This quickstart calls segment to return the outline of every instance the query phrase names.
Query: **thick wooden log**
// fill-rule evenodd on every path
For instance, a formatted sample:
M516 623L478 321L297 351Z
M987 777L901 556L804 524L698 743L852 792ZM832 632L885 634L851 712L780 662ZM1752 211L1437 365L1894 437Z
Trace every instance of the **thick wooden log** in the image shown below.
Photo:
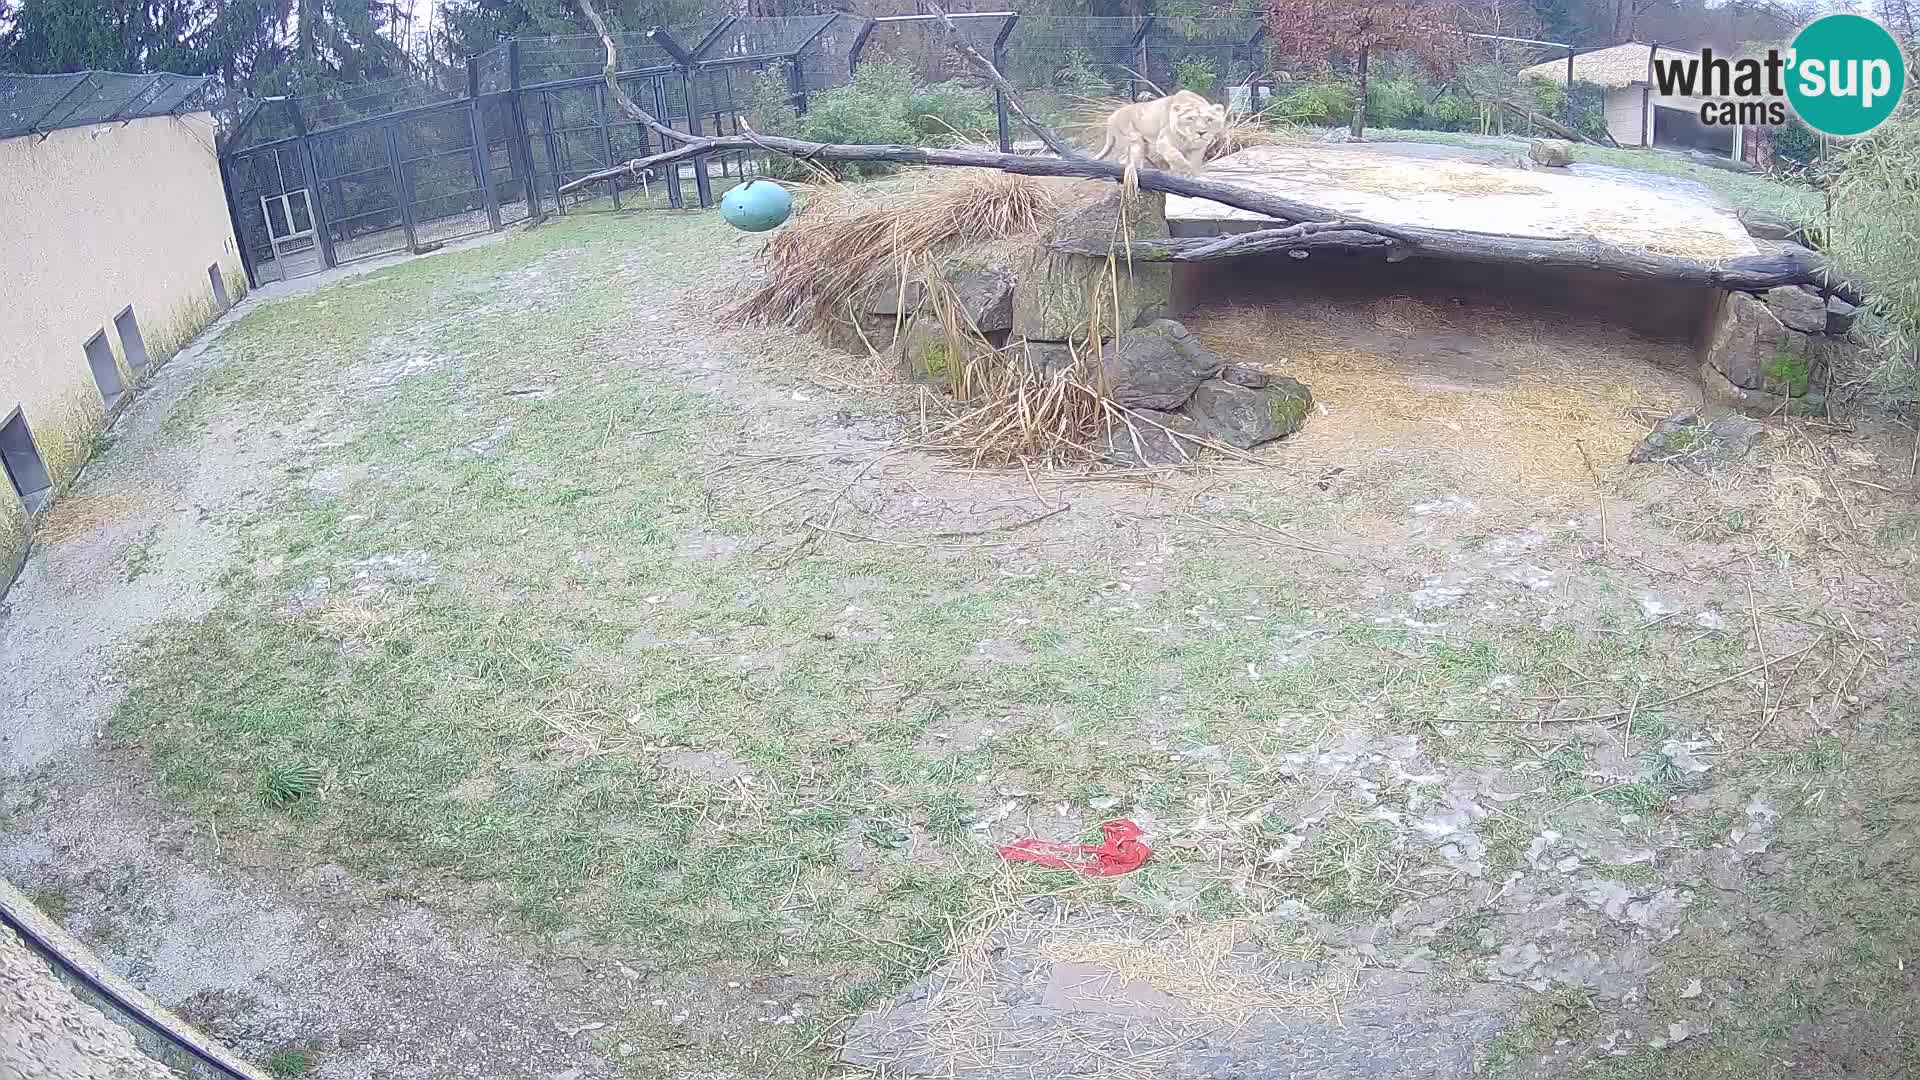
M890 144L823 144L767 135L743 135L706 139L582 177L561 187L563 193L618 175L717 152L767 150L805 161L864 162L890 162L899 164L988 168L1022 175L1121 180L1125 172L1121 164L1083 157L1065 158ZM1399 238L1402 229L1363 219L1344 218L1330 210L1263 192L1152 168L1138 169L1138 186L1142 189L1205 199L1272 218L1293 222L1341 220L1346 228Z
M1110 254L1140 262L1189 262L1294 250L1386 251L1390 259L1417 257L1562 270L1601 271L1629 278L1747 292L1803 284L1818 285L1851 304L1865 303L1861 287L1832 270L1824 258L1808 249L1783 245L1771 252L1711 263L1613 245L1588 236L1557 239L1398 226L1392 239L1370 229L1355 229L1347 222L1331 221L1207 238L1136 240L1124 248L1088 238L1063 238L1052 243L1053 250L1102 258Z

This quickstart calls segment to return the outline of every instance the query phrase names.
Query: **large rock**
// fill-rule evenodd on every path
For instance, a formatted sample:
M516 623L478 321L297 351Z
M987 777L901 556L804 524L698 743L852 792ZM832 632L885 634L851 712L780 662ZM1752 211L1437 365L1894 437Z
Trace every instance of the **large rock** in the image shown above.
M1063 213L1048 234L1016 267L1019 279L1013 302L1012 329L1016 335L1034 340L1063 341L1112 336L1115 332L1162 317L1170 309L1171 267L1164 263L1136 263L1052 252L1045 245L1049 240L1071 237L1106 244L1121 236L1160 239L1169 237L1163 194L1143 191L1123 209L1123 194L1117 187L1101 199Z
M894 316L903 313L911 314L920 307L925 298L925 284L919 280L909 279L903 283L898 274L890 274L869 289L864 300L859 306L868 314Z
M1758 209L1743 209L1737 212L1738 219L1750 236L1759 239L1773 241L1785 241L1806 245L1807 236L1803 226L1775 212Z
M1536 139L1529 144L1528 157L1535 163L1543 166L1561 168L1568 167L1573 163L1571 143L1564 140L1552 139Z
M1703 413L1687 411L1664 418L1630 453L1628 460L1633 463L1702 465L1723 463L1738 460L1767 435L1767 429L1757 422L1733 413Z
M1013 306L1017 277L1011 266L987 265L960 262L948 266L942 276L951 291L961 312L982 335L1008 331L1013 327Z
M1703 360L1735 386L1756 390L1766 389L1768 366L1776 366L1779 357L1801 351L1796 335L1779 320L1767 304L1747 293L1729 292L1717 311Z
M901 330L903 321L910 322L892 314L861 313L850 316L844 314L833 319L825 328L825 340L830 346L860 356L876 353L885 354L891 351Z
M1129 422L1114 421L1102 439L1102 451L1107 460L1120 464L1140 466L1177 465L1190 462L1207 451L1195 441L1178 438L1175 432L1198 436L1190 419L1181 414L1150 409L1134 409Z
M1202 436L1242 450L1294 433L1302 427L1312 407L1310 388L1290 378L1272 378L1263 387L1255 388L1217 378L1202 382L1179 412L1191 421L1193 431Z
M1225 363L1174 319L1160 319L1125 335L1117 344L1110 342L1100 351L1100 368L1106 391L1115 402L1126 407L1165 410L1177 409L1187 402L1198 386L1221 370Z
M1764 300L1770 312L1786 327L1802 333L1823 333L1826 327L1826 304L1820 296L1797 286L1784 286L1768 290L1764 295Z
M1857 316L1857 307L1836 296L1827 298L1825 305L1825 333L1831 336L1844 337L1851 331Z

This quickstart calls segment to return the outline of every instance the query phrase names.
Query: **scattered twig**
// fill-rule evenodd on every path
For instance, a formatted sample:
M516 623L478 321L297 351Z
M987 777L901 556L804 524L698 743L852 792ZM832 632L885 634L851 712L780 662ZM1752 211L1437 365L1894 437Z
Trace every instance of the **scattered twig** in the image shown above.
M929 534L930 538L956 538L986 535L1020 529L1046 520L1071 509L1071 504L1063 504L1057 507L1030 518L1015 522L981 529L945 531Z
M1510 717L1450 718L1449 722L1527 725L1611 720L1626 715L1628 710L1618 709L1607 712L1579 716L1531 718ZM1661 708L1695 696L1762 669L1763 665L1756 664L1675 695L1644 705L1649 710ZM1777 662L1797 657L1812 651L1819 641L1792 652L1772 659Z

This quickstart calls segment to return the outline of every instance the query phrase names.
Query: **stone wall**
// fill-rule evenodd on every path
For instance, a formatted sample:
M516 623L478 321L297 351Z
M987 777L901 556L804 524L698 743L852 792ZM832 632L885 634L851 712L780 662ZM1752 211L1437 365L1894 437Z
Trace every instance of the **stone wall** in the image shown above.
M1850 338L1855 309L1837 298L1825 298L1807 286L1788 286L1758 294L1724 292L1708 314L1699 347L1699 374L1708 397L1756 415L1818 412L1824 407L1824 389L1830 372L1856 350Z
M1065 236L1108 244L1123 236L1164 239L1169 235L1163 194L1147 192L1125 201L1117 188L1096 201L1070 208L1037 240L950 253L935 270L875 282L827 334L831 344L858 353L873 352L891 359L906 379L968 393L958 365L991 355L998 364L1023 365L1029 378L1082 380L1131 413L1130 423L1109 433L1103 451L1110 460L1132 464L1165 464L1189 460L1203 442L1244 449L1290 434L1303 424L1313 405L1309 389L1297 382L1248 367L1229 366L1167 315L1173 277L1171 266L1054 252L1049 244Z

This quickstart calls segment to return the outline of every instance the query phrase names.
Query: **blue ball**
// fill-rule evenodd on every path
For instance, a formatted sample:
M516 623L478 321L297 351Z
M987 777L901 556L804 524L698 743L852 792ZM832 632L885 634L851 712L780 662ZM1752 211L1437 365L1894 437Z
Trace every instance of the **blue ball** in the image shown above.
M792 210L792 199L785 187L772 181L756 179L738 185L726 192L721 201L722 216L730 224L744 231L761 232L772 229L785 221Z

